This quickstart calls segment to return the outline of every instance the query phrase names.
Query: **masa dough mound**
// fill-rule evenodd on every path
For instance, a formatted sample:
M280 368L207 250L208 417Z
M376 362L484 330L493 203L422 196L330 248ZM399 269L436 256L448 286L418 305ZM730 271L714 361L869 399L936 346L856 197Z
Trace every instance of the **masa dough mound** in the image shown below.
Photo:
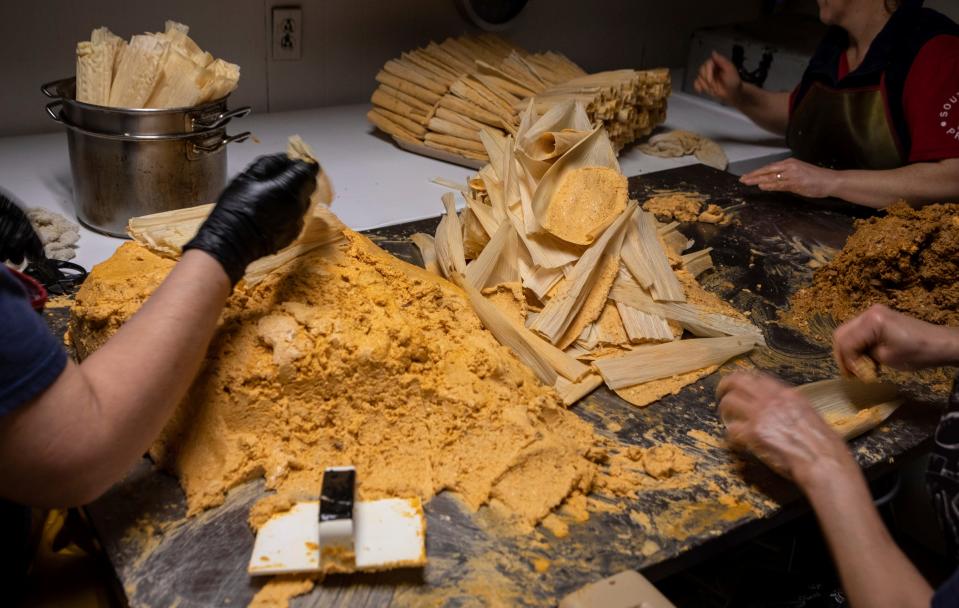
M358 468L359 492L363 499L393 496L428 498L444 489L454 491L473 509L489 502L533 525L572 492L590 489L596 466L585 456L595 439L589 426L564 408L559 398L483 328L459 288L383 252L363 236L347 231L345 247L312 252L250 289L240 284L228 301L202 371L150 453L159 463L176 473L185 492L190 514L221 504L230 488L261 476L280 498L316 498L324 467L353 464ZM70 331L81 358L89 354L134 313L174 265L135 243L126 243L108 260L95 268L78 294Z

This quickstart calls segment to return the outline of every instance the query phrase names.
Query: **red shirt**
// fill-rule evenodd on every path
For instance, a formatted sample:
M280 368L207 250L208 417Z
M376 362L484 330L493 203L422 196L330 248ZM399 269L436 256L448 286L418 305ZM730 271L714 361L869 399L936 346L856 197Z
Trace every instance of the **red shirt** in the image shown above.
M959 36L940 35L928 41L920 50L909 71L903 93L903 107L911 138L911 146L908 163L929 162L952 158L959 158ZM841 53L837 76L841 80L850 72L846 53ZM790 112L793 106L794 89L790 103Z

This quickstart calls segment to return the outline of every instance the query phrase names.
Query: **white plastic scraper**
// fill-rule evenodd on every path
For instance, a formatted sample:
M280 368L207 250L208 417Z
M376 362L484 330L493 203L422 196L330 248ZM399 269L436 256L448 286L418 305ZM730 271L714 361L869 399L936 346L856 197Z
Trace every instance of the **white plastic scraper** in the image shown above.
M248 568L249 575L272 575L289 573L374 571L408 567L422 567L426 564L425 541L425 520L420 499L395 498L363 502L354 502L356 470L352 467L338 467L325 470L320 500L296 503L290 511L274 516L259 529Z

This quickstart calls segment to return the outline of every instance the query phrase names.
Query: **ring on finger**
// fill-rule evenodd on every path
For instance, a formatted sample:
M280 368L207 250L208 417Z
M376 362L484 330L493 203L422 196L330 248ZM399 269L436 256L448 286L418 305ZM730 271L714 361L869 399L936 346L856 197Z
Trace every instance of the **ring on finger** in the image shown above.
M776 175L776 179L780 182L783 178L783 174L782 172L778 172Z

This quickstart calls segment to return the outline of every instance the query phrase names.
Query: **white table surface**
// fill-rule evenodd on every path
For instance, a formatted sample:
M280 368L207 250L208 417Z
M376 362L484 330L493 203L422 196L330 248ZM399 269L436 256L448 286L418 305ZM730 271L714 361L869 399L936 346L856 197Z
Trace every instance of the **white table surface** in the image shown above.
M473 170L404 152L375 132L366 119L367 104L247 116L232 123L227 132L252 131L258 140L229 145L228 174L237 174L258 155L285 150L288 135L299 134L313 148L332 181L336 197L332 208L348 226L360 230L436 216L442 211L440 195L446 190L428 181L437 176L464 183ZM65 133L0 138L0 187L12 194L27 207L43 207L75 219L69 163ZM702 99L678 92L671 95L665 129L687 129L714 139L722 145L731 163L785 152L783 140L758 128L735 111ZM104 236L81 227L81 237L75 261L87 269L109 257L123 240ZM665 159L648 156L633 147L619 158L624 174L635 175L696 163L695 158Z

